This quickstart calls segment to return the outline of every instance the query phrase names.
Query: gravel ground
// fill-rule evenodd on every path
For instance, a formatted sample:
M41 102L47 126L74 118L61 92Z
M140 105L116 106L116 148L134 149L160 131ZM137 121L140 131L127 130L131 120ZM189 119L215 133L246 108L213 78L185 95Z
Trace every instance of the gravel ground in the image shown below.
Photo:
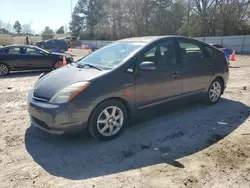
M41 187L45 188L64 187L78 187L91 188L96 187L119 188L123 187L134 188L169 187L173 188L198 187L234 188L241 187L250 187L250 107L250 57L244 56L237 56L237 61L231 63L229 85L221 101L217 104L212 106L196 103L186 105L181 104L174 108L168 104L170 108L152 109L130 124L121 136L110 142L99 142L86 135L78 137L54 136L43 132L31 126L27 112L26 101L27 92L31 89L40 72L20 73L15 73L0 79L0 184L0 188L19 187Z

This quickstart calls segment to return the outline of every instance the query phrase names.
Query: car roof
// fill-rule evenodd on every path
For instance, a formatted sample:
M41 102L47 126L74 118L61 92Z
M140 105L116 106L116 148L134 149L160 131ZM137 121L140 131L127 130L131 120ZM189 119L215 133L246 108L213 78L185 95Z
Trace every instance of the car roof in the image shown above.
M117 42L141 42L150 43L154 41L161 40L159 39L172 38L187 38L189 37L179 36L172 35L169 35L165 36L149 36L139 37L127 38L116 41Z
M38 48L36 46L30 45L14 44L16 45L10 45L2 47L4 48L17 47L26 47L35 48L33 47Z

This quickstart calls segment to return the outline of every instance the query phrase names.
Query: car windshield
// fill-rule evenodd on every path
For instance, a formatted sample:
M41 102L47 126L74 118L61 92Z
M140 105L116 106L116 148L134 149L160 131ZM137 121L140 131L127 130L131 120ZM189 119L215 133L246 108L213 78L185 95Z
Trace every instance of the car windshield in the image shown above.
M49 53L47 51L41 48L37 47L33 48L39 51L43 51L45 53Z
M136 42L137 43L126 42L128 43L114 43L107 46L85 57L77 63L80 65L88 64L103 68L114 68L119 65L122 64L127 57L144 45L146 44L141 42L140 43Z

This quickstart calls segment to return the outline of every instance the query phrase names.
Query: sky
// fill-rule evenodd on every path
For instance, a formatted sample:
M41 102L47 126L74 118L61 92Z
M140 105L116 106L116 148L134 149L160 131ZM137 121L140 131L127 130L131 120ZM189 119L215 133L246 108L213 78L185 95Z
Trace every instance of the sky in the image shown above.
M62 26L68 25L71 19L71 1L72 1L72 8L73 10L78 0L5 0L0 0L0 19L4 22L9 22L13 25L18 20L22 24L31 24L31 28L37 33L41 33L47 25L54 30L59 28Z

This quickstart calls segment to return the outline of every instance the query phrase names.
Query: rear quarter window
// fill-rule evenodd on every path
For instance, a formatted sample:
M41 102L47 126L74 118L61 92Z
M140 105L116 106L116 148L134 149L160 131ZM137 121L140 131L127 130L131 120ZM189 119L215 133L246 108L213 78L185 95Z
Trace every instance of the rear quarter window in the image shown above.
M215 53L215 50L213 48L206 46L205 45L206 56L209 57L213 57Z

